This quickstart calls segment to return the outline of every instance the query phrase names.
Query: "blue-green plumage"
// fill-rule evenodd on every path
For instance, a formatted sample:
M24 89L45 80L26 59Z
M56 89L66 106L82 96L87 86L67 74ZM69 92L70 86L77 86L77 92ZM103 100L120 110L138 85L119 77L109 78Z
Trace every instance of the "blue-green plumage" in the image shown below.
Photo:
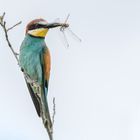
M19 60L21 68L23 68L30 77L33 80L37 81L38 84L41 84L42 80L42 75L41 56L46 46L45 42L43 38L36 38L29 35L26 35L26 36L23 42L22 43L20 50L20 55Z
M28 88L32 98L37 111L38 115L41 116L45 127L47 128L48 133L50 137L51 140L52 138L52 124L50 116L49 111L47 100L48 85L48 81L45 79L44 70L44 53L48 50L44 40L44 38L39 38L33 37L27 34L21 45L20 49L19 62L20 66L23 70L25 74L26 74L30 77L31 81L34 81L34 83L31 82L31 83L26 80L28 79L25 78Z
M52 140L52 124L49 112L48 104L47 99L48 88L48 84L50 72L50 54L48 49L45 43L44 39L49 29L49 28L62 27L68 27L68 24L64 23L65 24L59 23L49 23L43 19L36 19L32 21L26 26L26 35L22 43L20 48L19 63L21 68L24 73L26 83L37 112L40 117L42 117L43 122L46 129L47 129L50 140Z

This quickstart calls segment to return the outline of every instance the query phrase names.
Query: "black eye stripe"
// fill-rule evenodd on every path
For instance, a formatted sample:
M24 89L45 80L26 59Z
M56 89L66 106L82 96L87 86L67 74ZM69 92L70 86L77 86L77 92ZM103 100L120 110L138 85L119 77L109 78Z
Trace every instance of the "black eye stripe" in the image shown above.
M28 30L31 30L41 28L45 27L45 25L38 24L34 24L30 26Z

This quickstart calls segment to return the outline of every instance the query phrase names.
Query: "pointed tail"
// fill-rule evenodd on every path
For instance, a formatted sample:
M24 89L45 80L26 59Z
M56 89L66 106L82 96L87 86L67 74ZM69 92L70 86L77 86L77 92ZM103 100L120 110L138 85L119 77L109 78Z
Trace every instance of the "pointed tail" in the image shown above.
M42 110L41 115L43 122L43 123L48 133L50 140L53 140L53 127L50 115L48 104L46 97L45 90L43 86L41 88L41 93L40 91L41 95L41 109L42 107L41 112Z

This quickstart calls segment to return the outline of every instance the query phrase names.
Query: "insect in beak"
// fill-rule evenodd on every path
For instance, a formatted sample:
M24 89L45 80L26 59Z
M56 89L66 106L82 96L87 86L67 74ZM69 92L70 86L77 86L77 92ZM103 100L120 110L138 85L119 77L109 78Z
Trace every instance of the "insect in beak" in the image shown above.
M62 27L66 28L69 27L69 24L65 23L57 23L53 22L55 23L46 23L48 24L44 25L44 29L45 28L51 29L50 28Z

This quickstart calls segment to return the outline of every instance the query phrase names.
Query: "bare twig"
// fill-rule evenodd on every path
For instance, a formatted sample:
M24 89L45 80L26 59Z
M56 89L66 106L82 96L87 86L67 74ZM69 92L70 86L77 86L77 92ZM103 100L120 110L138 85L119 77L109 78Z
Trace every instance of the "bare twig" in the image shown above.
M19 54L15 52L9 40L8 33L8 31L12 29L22 23L20 22L19 22L10 28L8 30L6 26L6 21L4 20L5 14L4 12L2 16L0 16L0 24L3 30L4 30L5 36L7 42L9 47L14 55L14 56L18 63L18 59L17 54Z
M4 22L3 21L5 15L5 11L1 17L0 15L0 22Z
M17 23L11 27L7 29L7 32L11 30L15 27L22 23L21 21Z
M56 108L55 97L53 97L53 111L52 120L52 124L54 124L56 112Z
M2 16L2 19L4 19L5 13L5 11Z

